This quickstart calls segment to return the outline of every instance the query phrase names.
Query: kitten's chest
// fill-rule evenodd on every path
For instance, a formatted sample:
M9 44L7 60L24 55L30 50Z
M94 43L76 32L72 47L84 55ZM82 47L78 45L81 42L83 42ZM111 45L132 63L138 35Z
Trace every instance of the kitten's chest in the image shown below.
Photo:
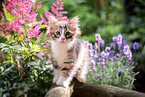
M52 45L52 50L53 56L55 60L60 67L63 67L63 64L66 60L68 56L68 48L64 45Z
M55 59L60 67L64 66L63 65L63 64L67 58L67 52L63 50L58 50L53 53Z

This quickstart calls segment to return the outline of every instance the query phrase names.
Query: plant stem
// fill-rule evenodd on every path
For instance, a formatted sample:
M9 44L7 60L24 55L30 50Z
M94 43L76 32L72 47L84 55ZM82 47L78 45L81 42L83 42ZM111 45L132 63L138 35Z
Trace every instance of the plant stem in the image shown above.
M13 63L13 61L12 50L10 50L11 54L11 63Z
M98 51L100 54L100 40L98 40Z

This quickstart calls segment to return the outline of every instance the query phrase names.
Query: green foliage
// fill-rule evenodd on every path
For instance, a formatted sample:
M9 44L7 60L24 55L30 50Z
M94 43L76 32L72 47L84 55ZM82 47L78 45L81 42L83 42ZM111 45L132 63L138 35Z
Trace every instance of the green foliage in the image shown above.
M18 97L22 95L26 94L29 96L34 96L41 97L45 95L47 89L49 89L51 85L52 81L52 72L50 69L50 65L48 64L49 56L47 56L47 52L43 57L42 55L43 59L38 57L37 55L36 55L40 48L41 52L42 51L46 50L43 47L39 48L40 47L36 44L32 44L30 41L29 44L28 46L26 42L20 42L21 45L16 44L19 42L15 41L11 42L7 41L7 43L0 43L0 49L2 53L0 53L4 60L0 60L2 61L0 65L0 91L1 89L0 95L7 96L14 96ZM49 52L50 54L50 51Z

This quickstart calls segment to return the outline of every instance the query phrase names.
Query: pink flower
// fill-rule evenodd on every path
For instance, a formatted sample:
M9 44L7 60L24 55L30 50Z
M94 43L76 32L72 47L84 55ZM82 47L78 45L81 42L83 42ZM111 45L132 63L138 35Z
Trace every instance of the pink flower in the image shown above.
M63 14L68 14L68 12L66 11L61 11L58 13Z
M25 38L28 38L23 40L28 41L26 40L34 37L37 37L40 32L39 30L41 25L42 25L43 22L46 23L47 23L45 19L44 19L42 15L40 15L40 16L42 20L42 21L38 22L36 26L36 22L37 18L38 13L37 13L41 6L42 1L37 4L37 8L36 9L35 3L30 0L5 0L3 5L11 15L12 17L15 16L14 21L10 21L8 20L5 24L1 25L4 27L5 25L4 31L4 32L6 35L8 31L11 35L10 31L11 32L17 33L17 35L21 35L21 36L25 35ZM38 41L42 40L39 38L38 38L39 39Z
M38 57L41 58L43 57L41 56L43 56L47 53L45 52L41 52L41 50L38 54Z
M47 37L45 37L45 41L47 41Z
M41 32L43 33L39 33L41 34L37 36L37 41L36 39L35 43L40 42L40 41L42 37L42 34L45 32Z
M44 15L40 14L41 19L42 19L44 24L47 24L47 22L43 16Z
M51 5L51 10L53 13L53 14L47 11L45 13L46 18L49 19L49 15L53 15L54 17L60 21L69 21L69 20L67 16L63 16L63 14L68 14L68 12L66 11L61 11L65 8L63 8L64 4L63 6L64 2L61 1L63 0L56 0L56 5L54 2L52 7Z

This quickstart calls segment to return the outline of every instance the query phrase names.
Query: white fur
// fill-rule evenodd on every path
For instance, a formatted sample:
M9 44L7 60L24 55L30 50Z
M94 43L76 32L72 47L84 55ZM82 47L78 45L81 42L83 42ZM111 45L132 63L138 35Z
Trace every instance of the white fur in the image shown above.
M88 65L88 63L84 64L83 64L82 60L83 61L84 56L86 56L86 53L87 49L82 47L79 49L81 49L81 53L80 51L79 56L76 64L73 69L73 70L69 76L69 77L66 81L69 85L72 80L78 69L79 68L81 68L79 67L83 65L81 64L85 65L85 69L80 73L82 74L78 74L80 75L76 77L79 79L84 79L85 82L86 78L87 71Z
M53 55L57 62L59 66L59 67L63 67L63 64L65 60L67 57L67 52L73 45L74 41L72 41L68 43L64 43L52 41L52 42L51 46Z
M53 83L56 83L60 76L61 72L60 70L54 69L54 74Z
M66 82L67 78L65 77L60 76L57 82L55 83L58 85L62 85L66 87L68 87L69 84Z
M58 41L54 42L56 41L52 41L51 43L52 47L51 45L53 55L59 66L60 67L64 68L63 67L63 64L66 58L67 58L67 53L68 55L67 51L73 46L74 41L72 41L68 43L62 43ZM56 83L58 85L62 85L66 87L69 85L68 82L65 82L67 79L63 77L60 76L61 72L61 69L54 69L54 74L53 83Z

